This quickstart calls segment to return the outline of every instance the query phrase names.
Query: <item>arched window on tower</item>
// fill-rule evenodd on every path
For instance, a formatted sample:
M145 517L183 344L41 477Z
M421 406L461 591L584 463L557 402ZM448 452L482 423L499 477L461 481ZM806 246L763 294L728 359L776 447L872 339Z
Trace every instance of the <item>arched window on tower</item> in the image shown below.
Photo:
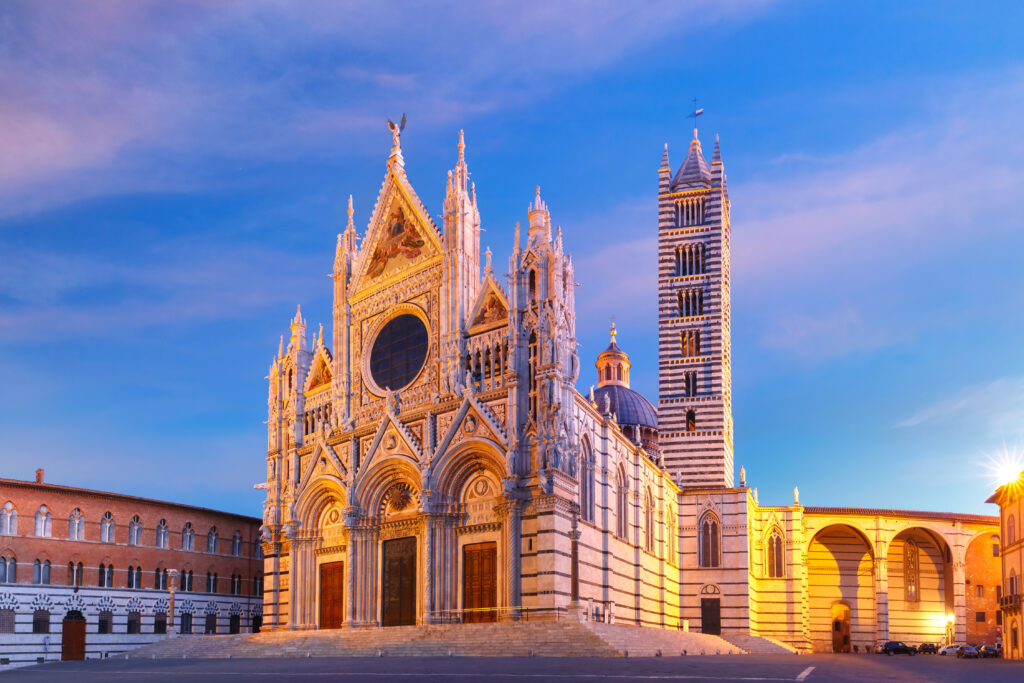
M694 410L691 409L686 412L686 428L687 432L696 432L696 419Z
M35 536L40 537L51 537L51 514L45 505L41 505L35 516Z
M17 511L12 502L7 501L0 510L0 535L17 535Z
M903 564L905 601L914 603L919 602L920 598L919 551L918 546L915 541L909 539L904 543Z
M628 541L628 533L629 529L628 516L628 483L624 472L620 466L617 475L616 481L617 501L616 510L617 532L618 537Z
M785 576L784 569L784 555L782 533L776 526L771 531L767 539L766 546L766 557L765 562L767 574L770 578L780 578Z
M717 517L712 513L708 512L702 517L698 527L699 561L699 568L715 568L720 567L720 526Z

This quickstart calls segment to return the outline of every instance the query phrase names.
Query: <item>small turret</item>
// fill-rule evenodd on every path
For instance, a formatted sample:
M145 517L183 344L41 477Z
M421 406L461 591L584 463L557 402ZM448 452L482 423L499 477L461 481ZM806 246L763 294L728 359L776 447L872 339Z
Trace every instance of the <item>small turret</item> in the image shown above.
M291 337L289 345L289 350L301 350L305 348L306 344L306 325L301 314L301 306L299 305L295 316L292 320L290 325L291 333Z

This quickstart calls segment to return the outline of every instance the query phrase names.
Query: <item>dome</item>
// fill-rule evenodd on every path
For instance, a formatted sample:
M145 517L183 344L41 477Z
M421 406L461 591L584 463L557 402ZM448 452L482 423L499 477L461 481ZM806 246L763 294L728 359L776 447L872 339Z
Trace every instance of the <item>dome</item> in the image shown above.
M656 429L658 424L656 407L642 395L634 390L620 384L607 384L594 389L594 398L599 410L603 411L605 407L605 397L608 397L610 411L616 415L617 422L621 425L639 425Z

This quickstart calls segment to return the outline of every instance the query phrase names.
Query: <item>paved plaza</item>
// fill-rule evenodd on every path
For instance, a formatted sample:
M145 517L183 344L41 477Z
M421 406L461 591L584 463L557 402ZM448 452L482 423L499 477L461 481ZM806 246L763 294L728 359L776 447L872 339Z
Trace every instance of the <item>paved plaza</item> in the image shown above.
M549 681L570 683L652 681L799 681L837 683L875 681L954 682L983 681L991 683L1024 681L1024 663L999 660L963 660L934 656L900 657L832 655L776 656L695 656L683 658L592 659L576 658L346 658L205 660L191 659L132 660L116 659L46 664L0 673L0 682L29 681L74 681L78 683L145 680L149 683L246 680L255 682L276 680L405 681L412 683L449 683L455 681L486 681L490 683L514 683L520 681Z

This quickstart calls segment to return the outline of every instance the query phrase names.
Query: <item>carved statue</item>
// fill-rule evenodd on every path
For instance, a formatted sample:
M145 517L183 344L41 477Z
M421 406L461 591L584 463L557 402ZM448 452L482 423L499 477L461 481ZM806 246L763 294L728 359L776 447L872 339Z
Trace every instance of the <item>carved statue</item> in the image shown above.
M396 149L400 147L400 136L406 124L406 116L403 112L403 115L400 124L396 125L392 120L388 119L388 125L393 137L393 145Z

